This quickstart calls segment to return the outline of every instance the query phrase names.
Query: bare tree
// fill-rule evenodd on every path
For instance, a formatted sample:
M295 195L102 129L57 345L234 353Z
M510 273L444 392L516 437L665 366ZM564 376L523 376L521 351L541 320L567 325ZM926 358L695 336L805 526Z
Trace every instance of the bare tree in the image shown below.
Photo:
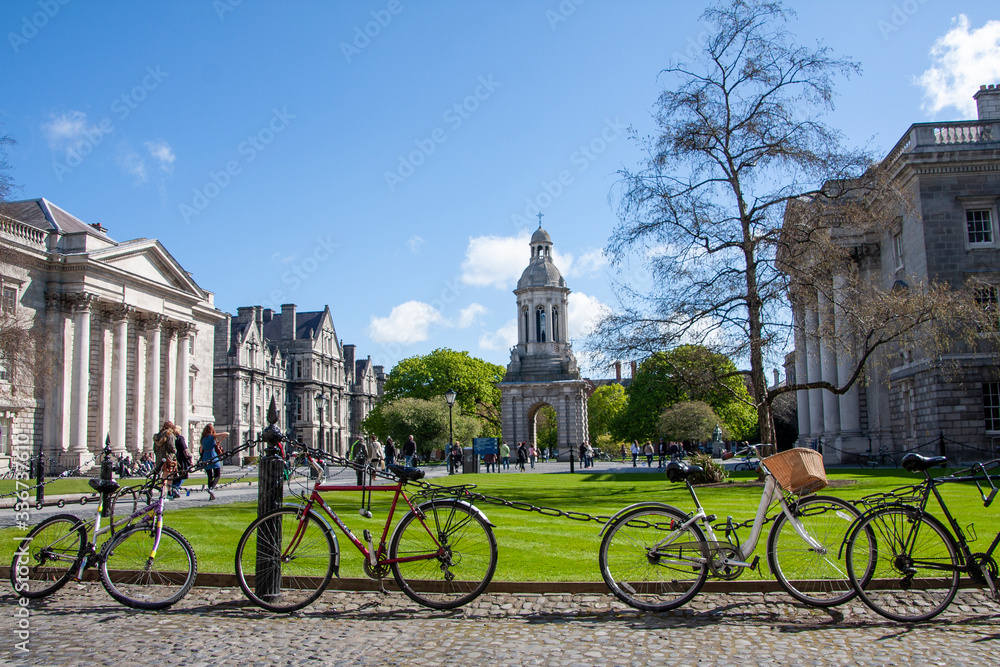
M879 242L888 212L905 202L866 151L843 148L840 134L822 122L823 114L833 109L834 78L857 73L858 65L820 45L812 49L796 44L786 26L794 14L777 3L763 0L732 0L709 7L702 17L714 28L697 63L674 63L661 73L666 87L657 102L658 137L638 139L648 155L639 170L622 170L618 193L621 221L609 241L608 252L625 274L631 261L642 261L652 273L654 288L642 293L619 283L620 308L602 322L590 344L598 352L618 358L644 356L685 343L700 343L749 365L748 378L763 442L775 442L771 405L777 394L802 388L824 388L842 393L857 380L875 349L919 332L943 315L944 285L911 286L905 293L883 291L857 270L837 283L861 305L852 316L861 350L855 372L842 387L823 382L767 388L766 364L780 365L792 331L788 295L808 286L830 292L835 262L858 252L851 239Z

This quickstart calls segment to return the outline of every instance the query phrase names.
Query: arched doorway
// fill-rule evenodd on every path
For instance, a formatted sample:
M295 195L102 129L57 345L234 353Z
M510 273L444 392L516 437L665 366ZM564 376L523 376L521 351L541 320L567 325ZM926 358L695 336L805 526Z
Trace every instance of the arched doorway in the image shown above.
M558 428L559 419L557 411L552 405L546 402L538 402L532 406L529 412L529 444L533 442L541 453L548 452L549 456L555 457L558 452L559 435Z

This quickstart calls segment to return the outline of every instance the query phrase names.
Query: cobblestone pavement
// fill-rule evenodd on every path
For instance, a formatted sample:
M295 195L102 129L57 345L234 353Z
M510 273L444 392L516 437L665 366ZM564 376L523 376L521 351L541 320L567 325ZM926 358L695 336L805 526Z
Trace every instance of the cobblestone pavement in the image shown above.
M0 630L4 643L0 658L6 664L45 665L238 665L242 667L280 665L549 665L554 666L631 665L945 665L996 665L1000 656L1000 610L977 592L963 592L945 614L931 622L913 626L886 621L855 602L831 611L791 604L783 594L703 594L680 610L660 615L638 612L605 595L485 595L463 609L446 612L424 609L400 594L327 592L316 604L290 615L273 615L247 603L238 589L197 588L169 611L137 612L117 605L98 584L70 584L62 592L29 605L29 653L16 652L16 599L10 594L1 595L5 611Z

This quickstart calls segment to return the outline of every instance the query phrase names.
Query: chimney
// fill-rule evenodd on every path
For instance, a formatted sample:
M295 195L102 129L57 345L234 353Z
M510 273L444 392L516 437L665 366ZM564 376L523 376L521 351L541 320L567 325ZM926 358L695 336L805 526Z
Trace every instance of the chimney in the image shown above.
M296 310L297 308L295 304L282 304L281 309L281 334L282 340L290 341L295 339L296 321Z
M253 306L254 321L259 325L263 323L263 310L261 306Z
M273 316L273 310L269 308L263 310L263 323L267 323L270 322Z
M103 234L107 232L107 228L103 227L100 223L91 223L89 226L93 228L95 230Z
M780 379L779 370L777 369L773 369L774 385L776 388L780 383Z
M245 307L238 307L238 313L236 319L238 323L246 323L250 322L253 318L253 312L254 308L250 306Z
M979 91L975 93L974 98L977 104L978 119L982 121L991 120L1000 120L1000 86L990 84L990 85L981 85Z
M345 369L348 376L346 379L349 384L353 383L356 372L355 357L355 353L356 345L352 344L343 345Z
M622 379L621 370L621 363L622 362L618 361L614 363L616 378L616 382L621 383Z

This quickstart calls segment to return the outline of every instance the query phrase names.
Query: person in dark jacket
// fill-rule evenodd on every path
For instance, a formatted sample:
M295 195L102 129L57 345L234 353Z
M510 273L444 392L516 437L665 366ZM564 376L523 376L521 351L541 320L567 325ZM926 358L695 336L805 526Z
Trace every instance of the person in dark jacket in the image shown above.
M527 461L527 451L526 444L522 442L518 444L516 456L517 456L517 465L520 471L525 471L525 464Z
M385 462L387 466L395 464L396 454L396 449L392 438L391 436L386 438L386 442L384 448Z
M170 491L169 496L176 499L180 497L180 491L183 481L188 478L188 471L193 463L193 460L180 427L175 425L174 431L175 435L174 442L175 446L178 469Z
M416 455L416 444L413 435L409 435L403 446L403 454L405 462L405 466L410 467L414 466L414 459Z

